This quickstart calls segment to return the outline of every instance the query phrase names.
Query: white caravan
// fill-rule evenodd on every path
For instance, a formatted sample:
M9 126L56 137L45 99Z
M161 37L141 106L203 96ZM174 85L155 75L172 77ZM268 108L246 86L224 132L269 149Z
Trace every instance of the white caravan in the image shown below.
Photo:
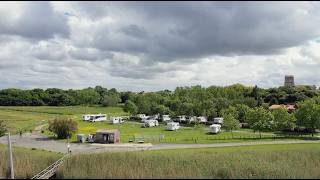
M198 122L201 123L206 123L207 121L207 117L203 116L198 116L200 117L197 117Z
M123 121L125 120L121 117L111 117L111 120L113 124L117 124L125 122Z
M145 114L137 114L137 117L141 119L141 122L144 122L150 117L145 115Z
M167 123L166 129L168 130L175 131L173 130L178 130L180 127L179 123L175 122L171 122Z
M98 114L91 114L83 115L83 120L86 121L94 122L101 121L106 121L107 119L107 115L105 114L101 114L102 113Z
M221 117L216 117L215 119L214 117L213 123L216 124L223 124L223 118Z
M171 121L171 119L169 115L162 115L162 121L165 122Z
M214 124L210 125L211 132L215 134L219 133L221 130L221 125L219 124Z
M184 115L180 116L177 116L177 121L181 122L185 122L186 120L186 116Z
M154 127L159 125L158 121L154 119L149 119L151 120L147 120L143 123L143 127Z

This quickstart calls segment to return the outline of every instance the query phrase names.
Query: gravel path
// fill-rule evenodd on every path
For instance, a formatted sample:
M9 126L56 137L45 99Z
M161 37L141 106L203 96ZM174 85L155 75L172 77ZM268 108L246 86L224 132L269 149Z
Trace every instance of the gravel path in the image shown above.
M265 141L243 142L224 143L202 144L156 144L154 145L146 143L147 144L86 144L70 143L72 154L85 153L113 152L128 151L156 150L167 149L192 148L222 147L239 146L253 145L266 144L284 144L307 143L320 143L320 141L302 140L283 140L281 141ZM37 133L29 134L31 133L22 134L22 138L18 135L12 135L11 138L14 146L18 146L30 148L42 149L50 151L65 153L67 150L67 144L63 142L59 141L55 141L49 138ZM8 137L4 136L0 138L0 144L7 144L7 138Z

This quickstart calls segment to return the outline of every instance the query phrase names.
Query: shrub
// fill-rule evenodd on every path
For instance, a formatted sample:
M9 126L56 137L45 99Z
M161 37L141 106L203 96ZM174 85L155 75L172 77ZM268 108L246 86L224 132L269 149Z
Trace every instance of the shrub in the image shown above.
M72 134L73 133L77 131L77 122L71 119L61 118L57 118L52 121L49 121L49 131L50 131L56 134L58 139L64 139L71 136Z

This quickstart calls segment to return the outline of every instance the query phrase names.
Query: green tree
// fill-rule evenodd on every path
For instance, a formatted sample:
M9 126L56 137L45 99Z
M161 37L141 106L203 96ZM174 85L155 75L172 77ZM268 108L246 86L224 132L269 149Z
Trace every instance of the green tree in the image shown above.
M298 109L295 113L295 115L297 119L297 125L307 127L305 128L311 129L312 133L312 136L314 136L314 133L317 128L320 128L320 105L315 102L315 100L314 100L310 99L312 100L307 100L303 102L298 104Z
M5 123L3 120L0 120L0 138L2 135L3 137L6 131L7 131Z
M232 137L233 139L233 130L239 129L239 121L232 115L234 114L229 113L231 114L224 114L223 119L224 117L224 121L223 126L226 130L231 131Z
M237 104L236 107L238 114L238 118L241 123L243 123L247 122L247 115L250 109L247 105L243 104Z
M49 121L49 131L50 131L56 134L58 139L64 139L68 137L71 137L72 133L76 132L78 128L77 122L71 119L63 118L57 118L52 121Z
M288 113L287 109L283 108L279 108L281 109L276 109L272 111L272 113L274 117L274 126L275 130L280 130L293 129L295 127L296 119L294 115L295 114L292 114Z
M247 119L250 126L254 131L258 131L261 139L261 132L264 131L272 130L272 123L274 119L273 115L268 111L261 107L256 107L258 108L251 109L248 113Z
M124 106L124 111L128 112L134 115L135 114L137 114L138 110L138 108L135 104L135 103L130 100L127 100Z
M113 96L108 95L110 96L105 96L102 102L102 105L105 107L112 107L116 106L118 102L118 98Z

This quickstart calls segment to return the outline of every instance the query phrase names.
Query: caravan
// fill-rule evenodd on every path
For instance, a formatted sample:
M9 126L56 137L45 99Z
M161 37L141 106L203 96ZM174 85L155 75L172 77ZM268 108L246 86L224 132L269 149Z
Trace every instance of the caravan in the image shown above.
M120 124L124 122L124 118L122 117L111 117L111 120L112 124Z
M105 114L101 114L102 113L98 114L91 114L83 115L83 120L86 121L92 122L101 121L106 121L107 119L107 115Z
M221 130L221 125L219 124L214 124L210 125L211 132L215 134L219 133Z
M153 119L148 119L150 120L147 120L144 122L142 127L148 128L146 127L152 127L159 126L159 124L157 120Z
M178 130L180 128L179 123L175 122L169 122L166 127L166 129L171 131Z

